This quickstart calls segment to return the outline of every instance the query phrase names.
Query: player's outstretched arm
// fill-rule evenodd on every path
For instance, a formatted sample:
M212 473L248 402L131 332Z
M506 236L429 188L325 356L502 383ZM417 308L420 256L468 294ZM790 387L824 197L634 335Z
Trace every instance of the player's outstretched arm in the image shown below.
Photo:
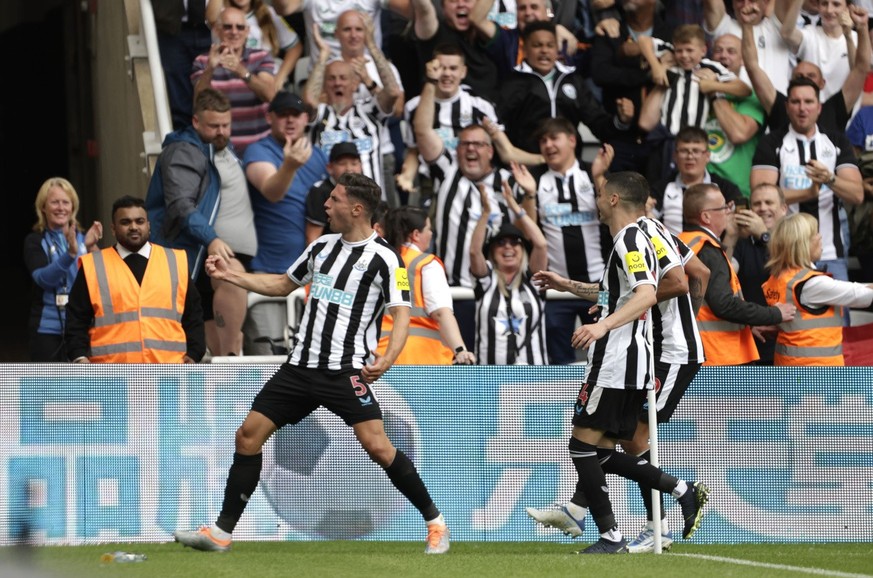
M229 268L226 261L218 255L212 255L207 258L205 265L207 274L212 278L229 282L246 290L269 296L286 296L299 287L285 274L257 274L235 271Z

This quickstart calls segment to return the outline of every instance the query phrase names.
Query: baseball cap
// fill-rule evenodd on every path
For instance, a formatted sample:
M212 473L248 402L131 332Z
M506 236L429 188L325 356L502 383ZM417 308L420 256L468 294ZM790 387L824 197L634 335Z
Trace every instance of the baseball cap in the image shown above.
M270 103L268 108L269 112L285 112L289 111L308 112L308 108L301 98L297 95L284 90L278 92Z
M345 156L351 156L356 158L360 158L360 156L356 145L351 142L343 142L332 145L329 156L329 161L334 162Z
M521 230L511 223L509 222L504 222L500 227L498 231L494 233L486 240L484 250L485 255L489 256L492 245L501 239L510 237L520 239L529 254L533 246L525 237Z

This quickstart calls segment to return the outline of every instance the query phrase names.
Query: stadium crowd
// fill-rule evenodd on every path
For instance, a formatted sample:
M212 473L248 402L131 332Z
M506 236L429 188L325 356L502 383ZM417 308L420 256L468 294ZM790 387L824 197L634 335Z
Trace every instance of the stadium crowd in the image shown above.
M595 321L599 297L546 301L534 274L545 269L570 282L599 283L615 243L595 202L610 174L635 170L651 184L647 216L657 219L712 271L708 284L688 288L697 308L707 364L774 363L774 359L842 361L842 357L813 354L823 331L810 322L808 338L793 338L791 356L778 336L797 332L797 320L824 315L849 321L839 304L826 305L784 293L768 272L768 243L781 218L799 212L815 217L822 250L816 261L803 263L840 281L858 281L845 305L870 309L873 295L873 252L873 87L870 0L488 0L189 0L185 3L153 0L175 131L167 139L145 201L154 243L187 252L191 278L202 296L207 343L212 356L260 352L256 342L281 339L281 315L270 302L245 311L245 292L204 273L205 257L218 254L237 271L283 273L318 235L332 230L323 206L343 172L363 173L380 185L387 215L378 224L399 221L393 211L422 208L426 224L397 236L398 250L442 265L448 286L471 288L476 299L453 303L462 345L453 330L446 362L567 364L577 360L571 338L576 327ZM94 250L97 229L75 234L75 193L54 226L45 189L36 200L39 223L26 252L36 287L30 334L45 342L32 359L57 359L66 295L74 280L73 258ZM434 332L446 317L446 283L433 281L434 266L409 268L419 287L440 287L416 297L410 328ZM861 264L849 272L850 254Z

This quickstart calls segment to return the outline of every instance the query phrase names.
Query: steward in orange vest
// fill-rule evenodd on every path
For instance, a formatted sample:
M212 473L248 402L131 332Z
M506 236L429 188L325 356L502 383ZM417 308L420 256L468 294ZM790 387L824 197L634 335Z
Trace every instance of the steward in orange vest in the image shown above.
M697 316L698 326L704 347L705 360L704 365L738 365L757 361L759 357L750 328L747 323L726 320L719 317L712 311L707 299L701 307ZM719 240L700 227L696 230L684 231L678 237L700 257L700 251L708 245L717 249L729 271L730 291L734 298L742 300L742 293L738 277L722 248ZM710 288L714 285L710 279Z
M151 245L151 256L140 286L129 268L114 247L86 255L80 259L94 310L94 325L89 332L91 347L90 361L100 363L182 363L187 348L185 332L181 323L189 280L186 252Z
M407 269L409 277L411 307L408 337L405 345L394 365L450 365L453 361L453 351L442 342L438 323L426 313L423 292L422 271L425 266L435 261L443 266L439 258L429 253L425 253L412 246L402 246L399 251ZM387 314L382 319L381 336L377 351L380 355L384 354L393 325L393 318Z
M817 308L810 308L801 304L799 296L803 283L818 275L828 275L825 273L805 268L784 270L778 277L771 277L762 285L767 303L785 302L796 306L797 314L792 321L781 323L774 356L774 364L778 366L843 366L842 341L843 337L842 322L842 307L824 306Z

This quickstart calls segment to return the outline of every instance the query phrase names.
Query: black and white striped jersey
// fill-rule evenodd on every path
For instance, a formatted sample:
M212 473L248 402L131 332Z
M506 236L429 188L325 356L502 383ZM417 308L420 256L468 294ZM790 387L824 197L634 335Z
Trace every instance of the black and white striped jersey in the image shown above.
M457 147L458 133L461 129L474 124L481 124L485 117L497 124L497 116L493 104L486 99L475 95L470 92L468 87L461 87L456 95L444 100L434 98L435 107L433 127L441 139L446 148L455 156ZM413 130L413 122L420 100L420 96L415 96L407 102L404 108L404 125L403 139L407 147L417 148L416 142Z
M651 387L654 379L653 348L649 333L650 315L648 311L640 318L612 330L589 347L585 381L588 385L617 389L646 389ZM658 265L652 243L635 222L622 229L614 238L614 246L608 258L600 286L601 319L617 312L632 296L635 288L647 284L657 287Z
M583 282L597 282L602 276L605 261L612 247L612 241L608 228L600 223L595 202L595 192L589 172L577 162L565 175L550 169L541 174L533 172L538 184L537 196L538 222L548 244L549 269L564 277Z
M676 135L680 129L689 126L703 128L710 115L710 104L708 96L700 91L698 78L695 74L696 70L707 69L712 71L716 74L718 82L726 82L736 79L736 75L718 62L704 57L694 70L685 70L677 65L668 69L669 86L666 93L661 112L661 122L671 135ZM660 57L664 52L674 50L671 44L658 41L654 43L656 55Z
M374 232L367 240L355 243L344 242L339 234L325 235L314 241L288 269L287 274L292 281L301 286L311 283L311 289L288 362L301 367L338 370L358 369L364 366L372 352L376 350L384 309L396 306L410 306L409 283L404 264L396 250Z
M381 137L382 125L380 120L386 116L378 111L378 107L371 107L366 104L356 103L343 114L336 113L336 109L322 102L318 107L315 119L311 125L311 134L312 142L320 147L328 157L334 145L341 142L352 142L356 145L362 164L364 174L373 179L382 189L384 185L382 166Z
M664 363L684 365L704 362L703 348L690 295L686 294L659 302L657 307L652 309L653 319L653 344L656 359ZM651 240L659 266L659 282L672 268L684 266L694 255L684 242L670 232L658 221L642 217L637 222L638 226Z
M806 164L813 159L820 161L834 174L844 168L858 168L852 145L843 133L822 132L818 127L812 138L808 138L789 128L764 135L759 142L752 164L752 170L763 169L779 171L778 185L784 190L806 189L813 184L806 172ZM822 241L822 260L832 260L845 257L846 243L841 230L841 218L846 219L845 209L840 200L827 185L821 185L817 198L807 201L789 205L790 212L802 212L810 214L818 220Z
M508 296L501 293L496 273L489 260L488 265L489 274L475 280L476 314L476 327L475 352L479 365L547 365L545 322L545 302L538 290L531 283L531 271L524 272L519 287L510 290Z
M473 280L470 271L469 249L473 232L482 212L480 194L475 183L464 177L448 151L444 149L438 158L429 165L434 184L436 209L433 217L434 251L445 265L449 285L473 288ZM488 229L498 229L504 219L513 218L502 195L502 183L506 181L514 187L514 180L508 171L495 169L480 181L490 196L491 212Z

